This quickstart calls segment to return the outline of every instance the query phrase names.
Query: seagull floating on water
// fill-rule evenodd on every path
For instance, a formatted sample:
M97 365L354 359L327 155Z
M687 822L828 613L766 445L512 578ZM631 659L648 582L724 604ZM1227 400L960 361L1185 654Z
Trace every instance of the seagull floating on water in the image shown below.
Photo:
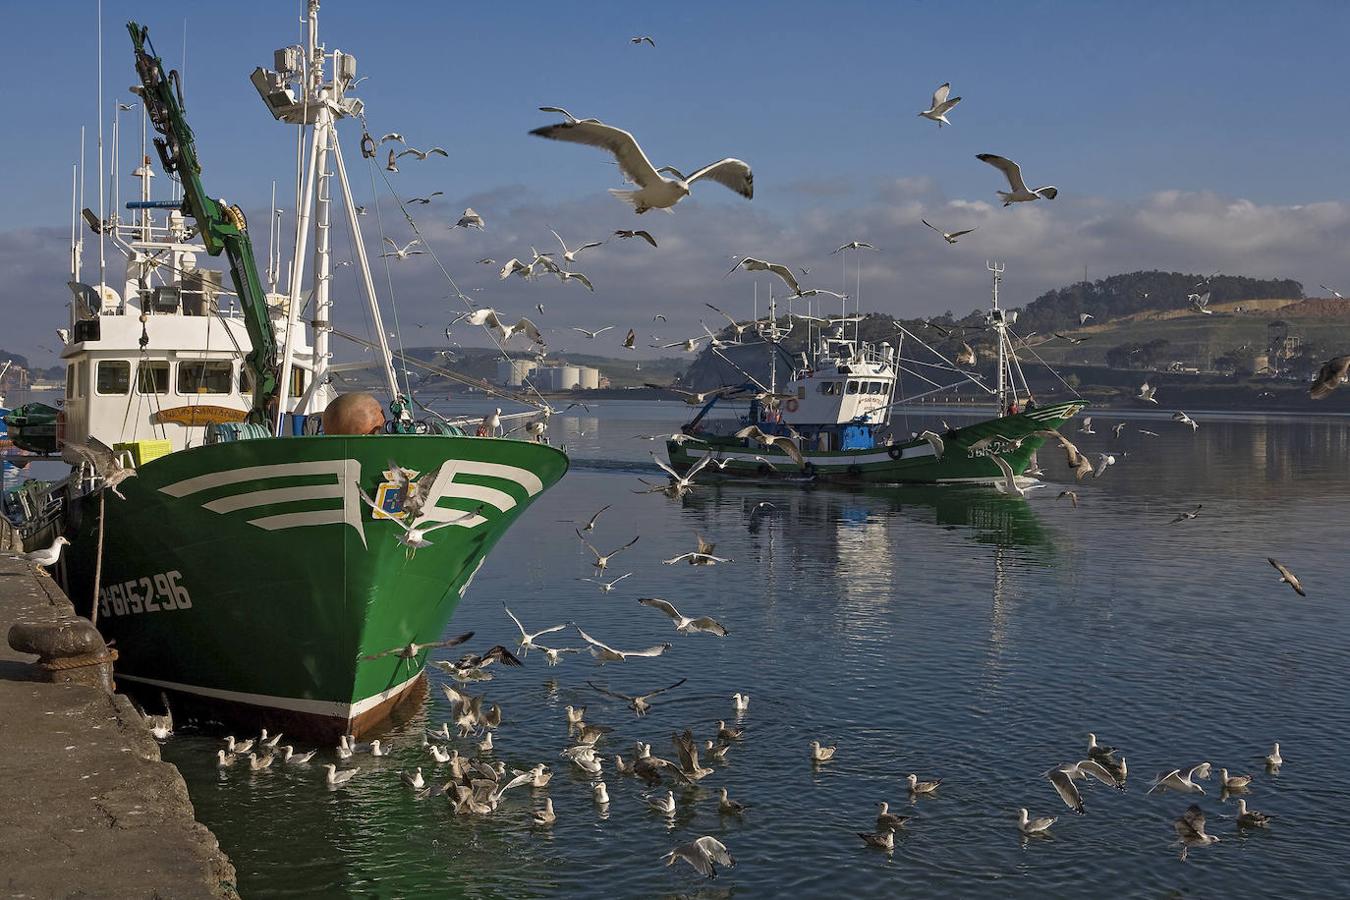
M1026 808L1020 808L1018 824L1021 833L1028 836L1048 833L1048 829L1057 821L1057 817L1044 817L1030 818Z
M832 760L838 750L837 745L828 747L822 746L818 740L812 740L810 744L811 758L813 763L820 763Z

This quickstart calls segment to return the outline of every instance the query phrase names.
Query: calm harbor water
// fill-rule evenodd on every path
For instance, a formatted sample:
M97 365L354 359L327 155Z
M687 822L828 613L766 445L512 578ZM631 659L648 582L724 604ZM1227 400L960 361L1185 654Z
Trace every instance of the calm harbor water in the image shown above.
M216 737L181 733L163 751L184 773L197 811L235 863L243 896L896 896L1343 896L1349 893L1350 808L1343 753L1350 722L1346 545L1350 544L1349 430L1343 420L1203 416L1196 434L1165 419L1095 413L1096 436L1073 434L1085 451L1120 447L1129 453L1101 478L1078 485L1079 509L1055 498L1067 476L1060 453L1040 454L1051 483L1024 501L966 488L803 489L704 485L682 501L634 493L660 446L631 436L672 430L688 413L680 404L604 402L554 418L550 434L574 455L574 470L506 535L477 577L449 630L476 630L475 647L516 640L503 601L533 630L574 620L597 638L625 650L671 641L665 656L602 666L583 653L549 669L537 655L475 688L506 709L493 756L516 768L548 762L558 823L548 832L529 827L542 792L515 791L493 818L455 818L442 798L416 802L397 772L431 761L419 748L422 726L448 719L447 701L434 689L422 716L392 732L396 753L383 761L365 755L350 786L330 792L321 779L326 747L309 767L215 770ZM641 783L613 772L612 756L642 739L670 758L672 731L712 737L736 690L751 694L743 741L698 791L679 792L673 821L648 811ZM1153 773L1204 761L1257 776L1247 804L1277 818L1269 831L1239 833L1213 781L1199 801L1221 842L1178 862L1171 823L1194 798L1145 794ZM1086 816L1072 816L1040 773L1083 755L1088 730L1125 753L1131 773L1128 792L1085 786ZM603 744L611 804L598 810L587 780L557 755L566 744L565 704L588 706L587 721L615 727ZM723 839L740 864L707 883L686 867L664 869L661 854L704 833ZM607 595L582 580L592 569L571 528L608 503L591 540L603 551L642 538L613 561L610 577L635 573ZM863 847L852 832L870 829L880 799L915 815L889 856ZM635 600L663 596L687 613L714 615L732 631L728 638L677 635L666 618ZM644 720L587 687L587 679L630 694L660 687L687 676ZM660 564L692 547L697 530L735 563L708 568ZM1022 842L1014 824L1018 806L1060 819L1049 839ZM910 808L903 780L908 772L945 781L937 795ZM1265 557L1277 556L1304 579L1307 600L1282 585ZM716 788L753 807L741 821L718 816ZM1260 771L1259 759L1278 739L1287 763L1276 779ZM813 769L807 743L839 743L837 760ZM1204 504L1196 520L1169 526L1176 513ZM1129 421L1122 441L1109 434L1113 422ZM571 632L549 646L584 646ZM905 427L917 430L936 421L912 416Z

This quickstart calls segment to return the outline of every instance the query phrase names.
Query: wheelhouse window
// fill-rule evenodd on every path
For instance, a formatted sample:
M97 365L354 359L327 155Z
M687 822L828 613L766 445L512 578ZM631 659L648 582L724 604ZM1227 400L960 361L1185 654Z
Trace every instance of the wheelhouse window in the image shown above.
M177 383L178 393L186 395L203 394L230 394L233 377L233 364L226 360L208 360L179 362Z
M75 390L76 368L74 364L67 365L65 398L69 400L75 398Z
M137 391L141 394L165 394L169 393L170 369L170 363L166 361L141 361L137 368Z
M99 395L124 395L130 392L130 362L123 360L102 360L97 363L96 390Z
M855 380L851 380L847 382L847 394L852 395L859 393L859 382Z
M76 397L85 397L86 388L88 381L88 361L82 361L77 364L76 385Z
M879 394L883 393L884 387L884 382L875 381L874 382L870 382L868 392L870 394Z

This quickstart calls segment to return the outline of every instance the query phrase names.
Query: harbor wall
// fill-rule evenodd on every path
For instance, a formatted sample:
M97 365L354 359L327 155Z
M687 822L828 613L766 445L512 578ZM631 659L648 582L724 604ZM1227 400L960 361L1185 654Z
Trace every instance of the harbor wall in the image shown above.
M8 640L0 640L0 843L0 895L40 897L114 897L237 898L234 869L212 833L197 821L181 773L160 758L159 747L130 700L89 683L41 681L50 674L36 663L38 656L13 650ZM51 579L11 553L0 553L0 635L9 635L13 625L77 624L71 603Z

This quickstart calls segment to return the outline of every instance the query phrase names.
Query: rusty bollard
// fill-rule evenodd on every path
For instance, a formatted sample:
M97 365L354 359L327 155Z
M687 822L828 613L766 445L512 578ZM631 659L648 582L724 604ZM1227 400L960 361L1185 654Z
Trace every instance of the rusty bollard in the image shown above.
M35 681L54 683L77 683L100 687L109 693L114 690L113 665L118 653L106 645L96 628L87 619L68 617L55 622L34 624L20 623L12 625L7 635L9 646L18 652L35 654L40 658L33 664Z

